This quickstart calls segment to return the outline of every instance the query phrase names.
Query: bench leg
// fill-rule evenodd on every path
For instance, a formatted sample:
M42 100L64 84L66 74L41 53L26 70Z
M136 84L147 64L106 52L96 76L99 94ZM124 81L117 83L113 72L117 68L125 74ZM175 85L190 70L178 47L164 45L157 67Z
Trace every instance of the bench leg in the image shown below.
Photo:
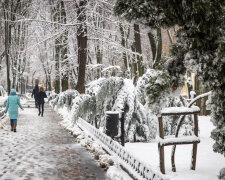
M162 146L158 145L159 152L160 164L160 169L163 175L164 173L165 175L165 169L164 156L164 146Z
M192 158L192 162L191 169L194 170L196 169L196 164L197 150L197 143L193 144Z
M197 143L194 143L193 145L192 158L192 162L191 169L194 170L196 169L196 165L197 151ZM199 137L198 136L198 115L196 114L194 114L194 132L195 136Z

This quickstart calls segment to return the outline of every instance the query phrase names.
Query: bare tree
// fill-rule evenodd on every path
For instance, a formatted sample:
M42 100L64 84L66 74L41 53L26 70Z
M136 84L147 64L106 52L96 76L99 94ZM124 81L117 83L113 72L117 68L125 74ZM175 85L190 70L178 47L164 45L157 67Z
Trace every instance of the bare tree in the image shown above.
M87 0L82 0L77 3L77 18L79 23L82 23L78 26L77 31L77 35L78 53L78 59L79 67L78 80L76 89L81 93L85 93L85 74L87 55L87 34L86 15L86 10Z

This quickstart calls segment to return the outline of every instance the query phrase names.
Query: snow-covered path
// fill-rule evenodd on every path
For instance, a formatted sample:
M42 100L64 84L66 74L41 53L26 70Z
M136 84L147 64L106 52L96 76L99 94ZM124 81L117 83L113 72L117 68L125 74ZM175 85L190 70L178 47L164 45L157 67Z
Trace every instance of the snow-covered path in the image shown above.
M86 150L77 144L73 136L72 136L58 125L58 123L61 119L57 115L48 105L45 110L44 117L39 117L37 114L37 109L33 108L27 108L23 111L21 111L18 121L18 125L16 133L10 131L10 125L6 126L4 129L0 129L0 179L14 180L37 179L47 179L51 180L62 179L71 179L76 180L89 179L87 180L96 179L102 180L106 179L103 171L86 151Z

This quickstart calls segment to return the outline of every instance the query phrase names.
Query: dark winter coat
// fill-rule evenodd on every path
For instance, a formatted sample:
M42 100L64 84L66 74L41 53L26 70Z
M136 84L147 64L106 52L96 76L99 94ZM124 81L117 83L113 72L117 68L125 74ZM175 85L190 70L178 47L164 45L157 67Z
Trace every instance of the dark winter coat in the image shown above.
M37 95L37 98L38 104L44 104L45 103L44 98L47 98L47 96L45 92L40 91Z
M37 97L38 92L39 94L39 86L37 85L35 85L35 89L34 87L32 94L32 98L34 95L35 100Z

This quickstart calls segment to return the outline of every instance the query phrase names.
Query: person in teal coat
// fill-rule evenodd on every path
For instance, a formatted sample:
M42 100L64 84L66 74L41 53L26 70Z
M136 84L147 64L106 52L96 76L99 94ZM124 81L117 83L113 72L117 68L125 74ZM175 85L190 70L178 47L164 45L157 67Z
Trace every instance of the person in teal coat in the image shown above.
M23 111L23 108L20 102L20 100L18 96L16 95L16 91L15 89L11 89L10 94L7 101L6 108L6 112L8 111L9 114L11 127L11 131L17 132L16 131L17 122L18 114L18 105Z

